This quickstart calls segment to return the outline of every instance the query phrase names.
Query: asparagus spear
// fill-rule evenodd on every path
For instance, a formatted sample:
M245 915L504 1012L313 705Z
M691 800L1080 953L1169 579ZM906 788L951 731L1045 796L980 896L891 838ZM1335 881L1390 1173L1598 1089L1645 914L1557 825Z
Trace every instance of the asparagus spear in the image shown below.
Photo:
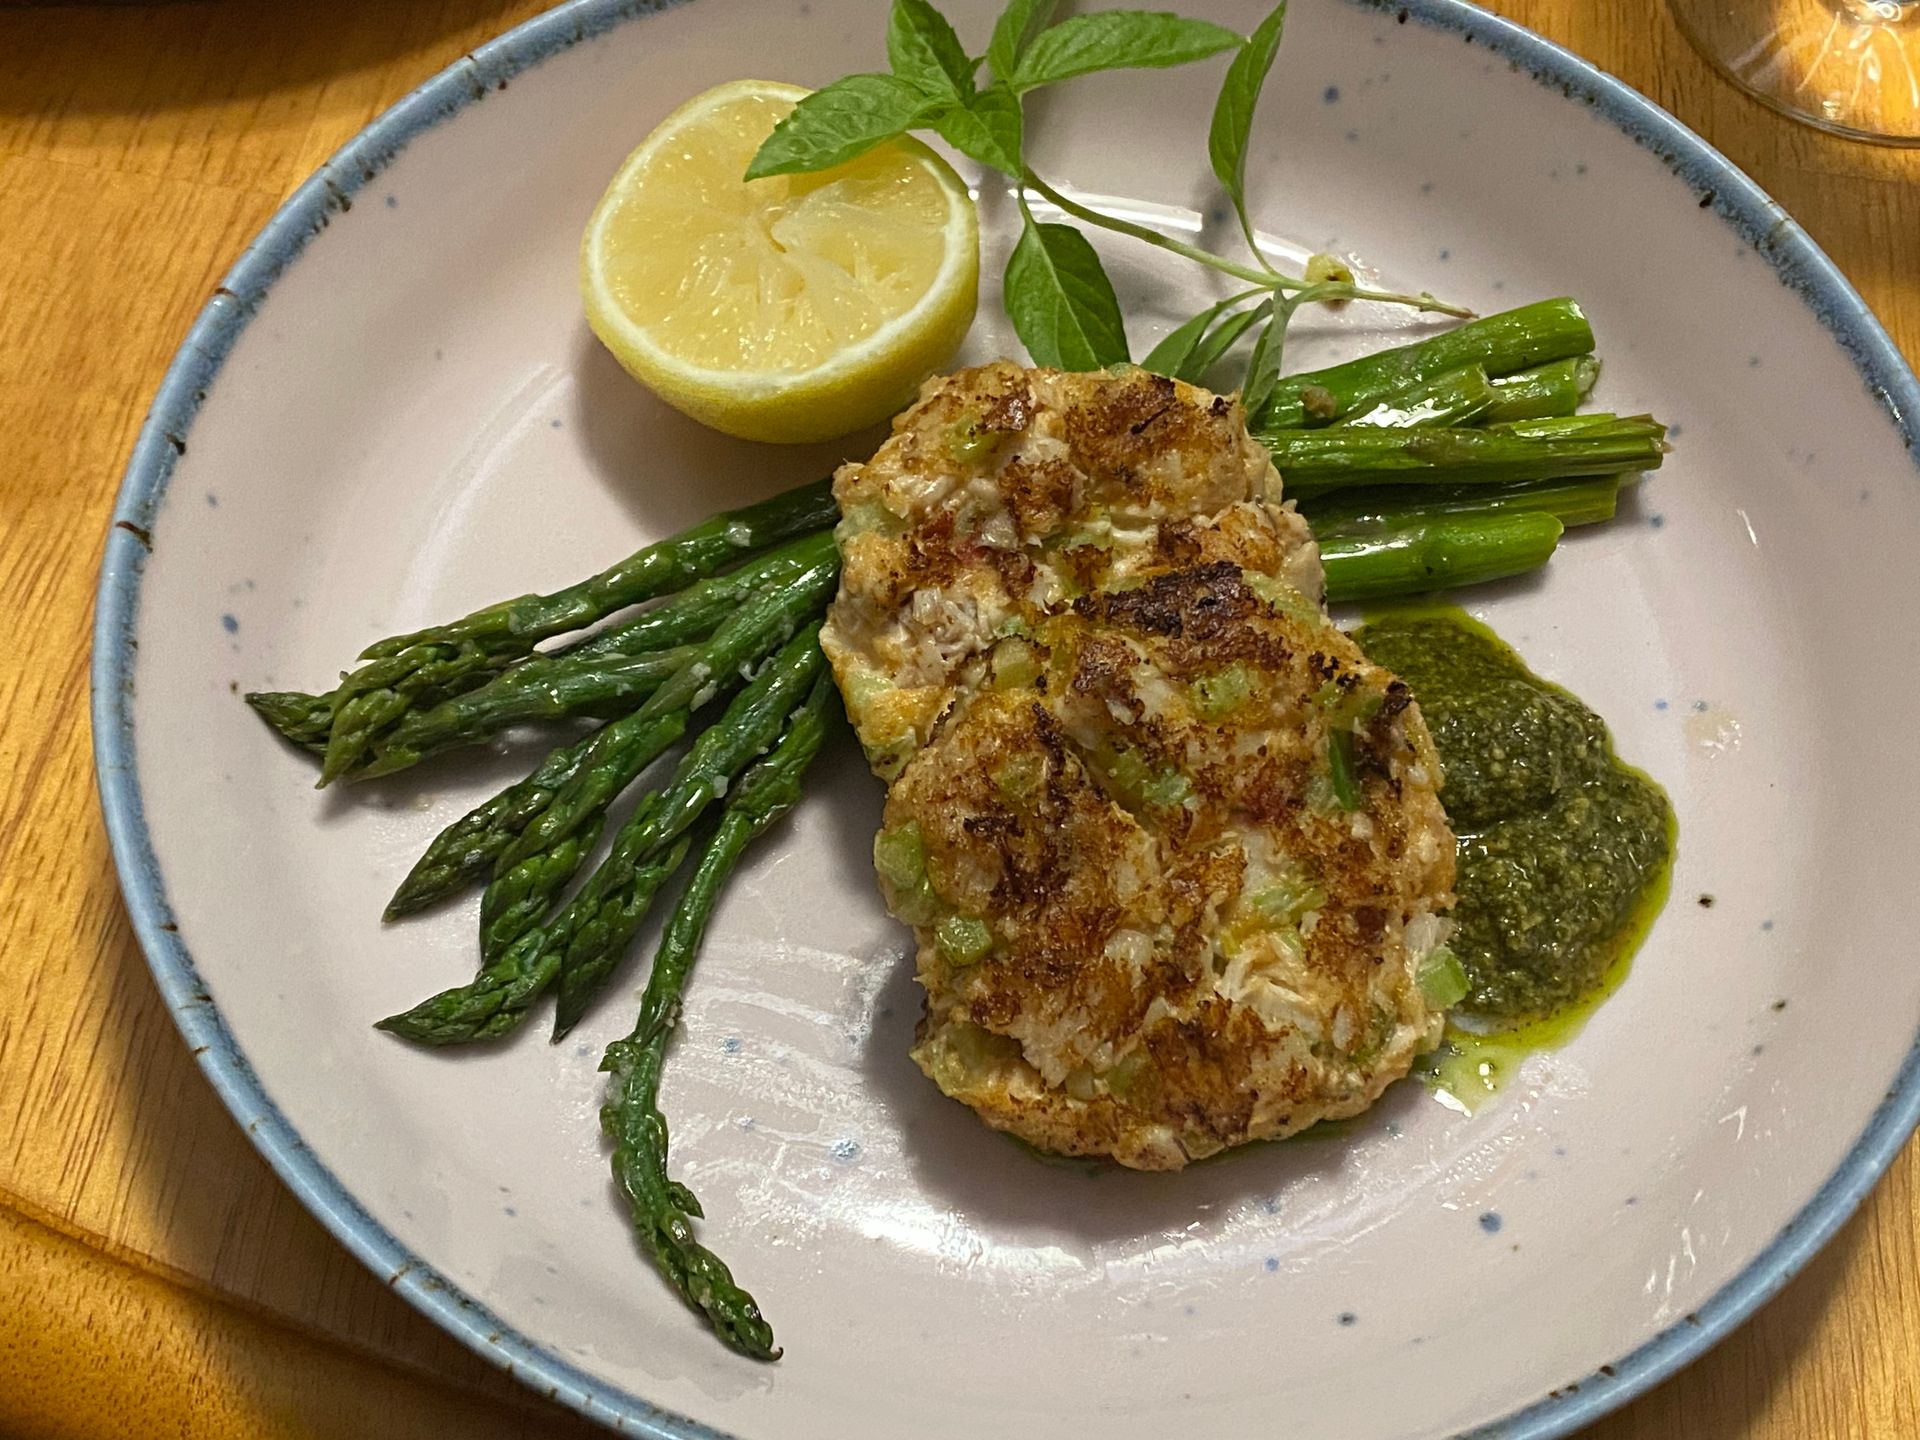
M589 888L568 907L579 911L560 972L554 1039L561 1039L580 1019L623 954L640 918L626 899L619 871L625 855L645 856L686 831L715 799L726 794L736 774L776 742L789 715L825 671L825 658L818 645L818 621L796 634L772 664L733 700L724 716L697 739L663 791L660 803L624 827L607 862L595 873Z
M499 863L501 873L523 859L545 850L604 809L664 748L646 744L656 719L701 708L725 687L729 689L736 675L787 640L795 630L824 607L838 578L838 555L829 553L783 590L758 595L744 605L635 712L604 727L578 771L556 794L548 808L509 844Z
M373 687L347 720L350 726L378 727L381 715L394 713L392 695L403 687L411 704L430 704L477 686L513 658L455 646L433 648L383 661L378 667L362 667L366 685ZM353 691L338 689L318 694L297 691L249 692L244 698L268 724L290 742L324 757L338 714L354 697Z
M243 698L268 725L289 742L316 755L324 755L327 735L333 719L333 697L331 693L319 695L295 691L278 692L247 692Z
M1461 519L1532 511L1554 515L1566 528L1612 519L1621 482L1618 476L1596 476L1533 484L1499 486L1367 487L1306 496L1298 506L1321 542L1350 531L1445 518Z
M545 917L553 902L592 852L602 832L605 816L598 816L548 850L520 862L487 886L482 898L479 921L482 963L492 962Z
M1418 382L1383 399L1375 405L1353 412L1332 424L1336 427L1362 427L1399 429L1467 424L1493 409L1497 396L1482 367L1473 365Z
M1665 427L1647 417L1581 415L1492 426L1401 430L1354 427L1272 433L1263 436L1290 494L1302 499L1307 494L1350 485L1513 483L1657 468L1666 453Z
M563 910L551 927L531 929L485 965L471 983L436 994L407 1011L378 1021L376 1027L420 1044L440 1046L501 1037L512 1032L558 972L570 912ZM637 865L629 877L630 892L646 904L679 865L688 847L684 841Z
M569 907L569 930L605 900L612 926L625 870L683 832L712 797L722 793L735 771L776 738L780 718L792 707L810 676L824 662L818 647L818 619L796 634L729 705L721 719L696 742L655 804L635 813L617 837L611 853ZM598 783L575 798L569 785L527 836L551 835L522 855L510 846L482 899L482 959L491 959L537 922L577 869L592 841L582 848L579 830L563 829L557 820L570 800L581 799L582 826L597 836L604 810L613 797L684 732L688 707L633 724L630 748L610 750ZM612 948L601 969L609 969L645 911L642 904L622 934L589 926L602 949ZM583 780L595 781L595 761L582 768ZM558 952L570 953L564 940Z
M607 571L549 595L531 595L485 608L453 622L378 642L362 653L367 663L344 677L335 692L335 712L318 783L323 787L358 767L376 736L408 711L423 691L440 681L429 679L451 669L457 677L485 668L496 669L530 654L537 641L591 624L621 608L681 588L758 549L832 525L838 512L824 479L739 510L722 513L678 535L642 549Z
M578 837L591 830L596 838L607 808L643 771L685 735L692 713L684 707L654 717L629 716L604 728L574 777L555 792L544 811L504 848L482 899L482 959L487 960L541 916L583 859Z
M426 642L509 641L530 647L536 641L589 625L620 609L682 588L717 571L747 554L833 525L839 517L827 478L786 491L765 501L717 515L670 538L645 547L604 572L548 595L530 595L484 608L456 621L378 642L364 650L362 659L378 659Z
M509 1034L565 967L586 959L593 966L588 989L575 982L576 1016L638 928L665 875L657 870L657 857L674 846L740 767L774 742L786 718L824 669L816 621L794 636L691 749L666 787L645 796L581 891L544 927L533 926L586 851L570 849L603 822L603 811L531 857L502 867L482 911L495 917L483 936L483 968L472 982L429 998L409 1011L380 1022L380 1027L421 1043L442 1046ZM684 727L687 710L681 709L648 723Z
M541 659L584 659L607 654L636 654L680 645L707 636L748 599L765 590L790 583L818 561L831 540L831 528L805 534L751 558L732 571L695 582L634 619L614 625Z
M750 842L798 802L804 773L821 746L833 704L832 682L822 674L774 751L751 769L730 801L668 923L631 1035L608 1046L600 1068L612 1076L610 1100L601 1113L602 1127L614 1142L612 1171L629 1207L637 1239L685 1301L705 1315L725 1344L755 1359L777 1359L771 1328L750 1295L736 1283L725 1263L695 1239L691 1222L703 1214L694 1194L667 1176L669 1132L657 1100L666 1047L679 1018L682 993L722 888Z
M1589 354L1560 360L1502 377L1491 382L1496 401L1482 418L1489 422L1497 422L1571 415L1592 389L1600 369L1599 361Z
M491 645L462 640L443 642L423 642L371 661L344 676L332 695L333 714L316 788L323 788L358 765L374 737L424 699L427 703L483 682L489 675L531 652L531 644L498 642Z
M571 717L616 715L636 708L699 653L699 646L691 645L652 653L594 655L550 663L535 659L501 673L482 687L405 717L374 745L366 761L353 772L353 778L374 778L396 773L442 751L478 743L517 724Z
M373 756L359 773L368 776L391 774L439 751L477 741L519 722L632 708L662 685L695 650L678 642L698 637L762 593L819 583L821 567L838 564L832 533L824 530L795 541L726 576L696 584L659 609L559 654L532 658L502 672L481 687L404 718L375 745ZM676 649L661 650L662 643L677 643Z
M1344 364L1281 378L1258 419L1263 429L1282 430L1323 425L1383 400L1397 391L1469 365L1480 365L1489 376L1502 376L1551 361L1592 352L1595 343L1591 328L1579 306L1570 299L1555 299L1472 321L1423 341L1374 353Z
M1330 601L1350 601L1432 592L1514 576L1539 567L1551 556L1563 527L1551 514L1520 513L1463 520L1442 519L1400 526L1383 526L1370 534L1337 536L1320 543Z
M577 772L593 745L593 735L551 750L529 778L509 786L441 831L389 901L382 918L392 922L449 896L492 871L500 856L526 825L543 812L556 794Z
M595 657L643 654L673 647L705 636L754 592L789 579L797 560L796 547L819 537L809 536L755 558L726 574L699 581L634 619L613 626L550 655L535 655L510 663L504 673L524 686L570 661L583 664ZM324 754L340 692L252 692L245 697L267 723L291 743ZM399 725L412 726L416 718L489 681L492 671L481 671L442 686L446 696L417 692ZM395 739L390 733L379 741L380 746L395 748Z

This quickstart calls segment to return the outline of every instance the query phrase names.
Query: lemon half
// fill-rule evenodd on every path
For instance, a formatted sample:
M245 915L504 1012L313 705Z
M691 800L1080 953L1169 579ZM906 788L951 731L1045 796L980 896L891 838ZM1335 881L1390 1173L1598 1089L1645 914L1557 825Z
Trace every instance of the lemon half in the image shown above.
M978 235L976 211L961 179L932 150L904 137L827 171L747 181L741 178L763 139L808 91L776 82L736 81L709 90L678 108L628 158L593 213L583 239L581 286L589 325L628 371L674 407L717 430L751 440L804 443L845 434L885 418L905 405L922 379L947 365L971 324L977 299Z

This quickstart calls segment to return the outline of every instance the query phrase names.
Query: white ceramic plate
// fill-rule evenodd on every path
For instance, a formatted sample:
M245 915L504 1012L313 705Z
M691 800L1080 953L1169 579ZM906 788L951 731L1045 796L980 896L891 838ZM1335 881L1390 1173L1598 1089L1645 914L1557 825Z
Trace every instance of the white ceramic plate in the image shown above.
M485 48L404 101L304 187L240 262L182 349L130 467L102 583L94 706L102 789L130 904L159 981L211 1079L281 1173L345 1242L432 1316L550 1394L636 1432L675 1436L1058 1436L1562 1434L1685 1361L1769 1295L1852 1208L1915 1121L1920 988L1906 910L1920 826L1906 719L1920 704L1912 581L1920 514L1909 432L1920 390L1858 301L1795 225L1703 144L1634 94L1526 33L1449 0L1392 7L1300 0L1262 122L1252 190L1272 231L1485 309L1570 291L1589 306L1607 365L1599 401L1672 419L1680 450L1613 526L1572 538L1543 580L1481 597L1480 614L1610 719L1623 751L1668 786L1682 821L1674 898L1626 985L1567 1050L1543 1056L1471 1119L1404 1085L1344 1141L1274 1146L1175 1176L1043 1166L937 1095L905 1058L919 1000L865 860L881 790L847 748L821 766L807 802L732 885L699 969L667 1089L676 1168L707 1201L706 1234L759 1296L788 1352L773 1368L732 1357L672 1298L629 1241L596 1131L598 1048L629 1023L627 988L560 1050L529 1031L498 1054L428 1055L371 1030L370 1022L471 971L472 906L382 930L380 903L435 830L510 772L435 765L383 786L315 795L308 765L276 744L234 691L321 682L369 639L572 578L726 502L817 474L841 452L756 449L704 434L633 387L588 337L573 290L580 226L623 153L690 92L745 73L813 83L881 63L881 12L863 0L712 0L673 8L579 0ZM1092 192L1207 210L1202 134L1217 67L1073 84L1046 103L1042 168ZM1139 349L1200 296L1187 272L1110 248ZM1298 364L1354 348L1401 316L1358 313L1319 331ZM1010 347L989 293L973 355ZM995 275L1008 206L983 195ZM953 9L974 44L989 18L972 0ZM1250 29L1252 5L1212 0L1217 19Z

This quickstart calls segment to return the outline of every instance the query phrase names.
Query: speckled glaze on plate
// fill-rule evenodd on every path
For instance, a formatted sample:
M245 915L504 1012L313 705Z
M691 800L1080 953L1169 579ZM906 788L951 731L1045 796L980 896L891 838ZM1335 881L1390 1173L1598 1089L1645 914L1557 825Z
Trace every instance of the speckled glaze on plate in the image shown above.
M511 758L321 796L233 692L319 682L372 638L578 574L723 503L814 475L848 449L760 450L704 434L637 391L589 338L573 293L578 230L617 161L682 97L743 73L815 84L882 61L880 9L864 0L708 0L672 8L578 0L478 51L386 114L292 198L211 301L163 386L128 472L102 578L93 699L102 792L130 907L160 984L209 1077L280 1173L345 1243L438 1321L545 1392L633 1433L756 1437L1330 1435L1359 1439L1562 1435L1682 1364L1773 1292L1852 1210L1920 1113L1920 973L1909 960L1908 871L1920 828L1898 715L1915 707L1920 641L1906 623L1920 515L1910 425L1920 390L1860 303L1800 230L1717 154L1635 94L1518 28L1447 0L1297 3L1251 177L1261 222L1292 245L1348 250L1379 276L1487 308L1570 291L1589 305L1607 364L1599 402L1671 418L1680 450L1609 528L1573 537L1543 580L1476 597L1475 613L1611 720L1622 752L1668 786L1682 821L1674 897L1627 983L1567 1049L1542 1056L1471 1118L1406 1085L1354 1128L1159 1177L1038 1163L938 1096L905 1057L919 998L867 871L881 789L845 749L731 888L698 973L667 1089L676 1168L707 1201L706 1234L762 1299L788 1355L771 1368L723 1352L634 1252L610 1187L596 1125L598 1048L628 1024L628 986L557 1051L531 1033L484 1057L420 1054L369 1023L472 969L471 905L382 930L381 901L435 829L511 772ZM1199 226L1217 223L1202 161L1215 67L1073 84L1045 101L1041 170ZM1133 249L1108 248L1139 348L1203 297L1192 276ZM1406 319L1361 309L1308 328L1296 364L1347 354ZM992 187L980 198L995 275L1010 207ZM971 356L1008 348L989 292ZM982 43L987 7L951 6L968 41ZM1253 6L1212 0L1199 8L1246 30Z

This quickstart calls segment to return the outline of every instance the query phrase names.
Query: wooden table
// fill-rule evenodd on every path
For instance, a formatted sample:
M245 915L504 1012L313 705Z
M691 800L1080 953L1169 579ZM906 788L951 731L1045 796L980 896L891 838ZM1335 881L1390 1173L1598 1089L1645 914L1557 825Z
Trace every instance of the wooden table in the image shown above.
M481 1363L395 1297L324 1233L258 1159L190 1060L151 982L124 915L95 802L86 716L90 607L110 500L149 399L185 329L239 249L293 187L381 108L468 49L543 8L539 0L198 0L148 7L0 9L0 532L0 611L10 643L0 648L0 950L8 978L0 1021L0 1431L14 1437L176 1436L565 1436L598 1434ZM1786 1292L1711 1356L1591 1432L1595 1440L1809 1440L1920 1436L1920 1148L1909 1147L1861 1213ZM1756 176L1825 246L1912 357L1920 357L1920 154L1848 144L1787 123L1738 95L1697 61L1656 1L1506 0L1496 7L1554 37L1655 97Z

